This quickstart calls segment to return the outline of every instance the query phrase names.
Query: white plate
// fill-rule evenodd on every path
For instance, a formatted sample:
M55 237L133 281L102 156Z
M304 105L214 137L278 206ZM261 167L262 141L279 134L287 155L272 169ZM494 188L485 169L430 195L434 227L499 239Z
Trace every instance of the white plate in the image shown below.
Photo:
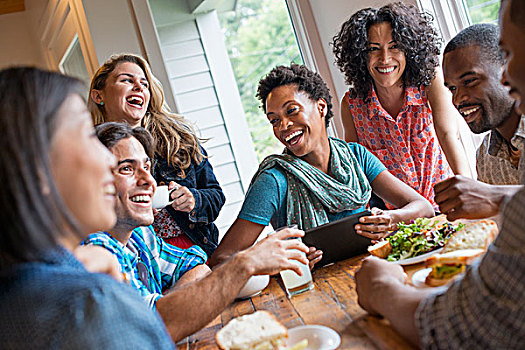
M459 276L463 275L464 274L460 274L453 278L448 281L444 285L440 286L433 287L426 284L425 282L426 278L430 272L431 272L432 268L425 268L415 272L412 276L411 280L413 285L418 288L441 288L446 289L449 284L453 281Z
M421 288L428 287L430 287L425 284L425 280L428 275L432 270L432 268L425 268L415 272L412 276L411 281L412 279L412 284L416 287Z
M308 345L305 350L335 350L340 344L341 340L339 334L332 329L331 328L319 325L306 325L304 326L299 326L288 330L289 337L288 337L286 342L287 346L292 346L305 339L308 339Z
M438 248L440 249L434 250L429 252L412 258L404 259L396 261L392 261L392 263L403 265L410 265L419 263L424 261L429 257L439 253L444 249L442 248Z

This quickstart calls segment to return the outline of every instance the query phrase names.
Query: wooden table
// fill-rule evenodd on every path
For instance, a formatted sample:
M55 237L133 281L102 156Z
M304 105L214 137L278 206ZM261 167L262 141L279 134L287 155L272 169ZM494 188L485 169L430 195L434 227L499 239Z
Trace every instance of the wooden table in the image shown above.
M355 286L354 274L359 267L364 256L359 256L314 271L313 275L315 286L313 290L287 298L280 277L272 277L268 286L258 295L246 300L236 301L229 306L213 321L200 331L178 343L179 349L217 349L214 337L216 332L235 317L253 312L257 310L267 310L273 313L286 327L291 328L306 324L318 324L330 327L339 333L341 337L341 345L338 349L411 349L412 347L391 328L386 320L368 315L358 304ZM409 275L422 266L417 266L406 269Z

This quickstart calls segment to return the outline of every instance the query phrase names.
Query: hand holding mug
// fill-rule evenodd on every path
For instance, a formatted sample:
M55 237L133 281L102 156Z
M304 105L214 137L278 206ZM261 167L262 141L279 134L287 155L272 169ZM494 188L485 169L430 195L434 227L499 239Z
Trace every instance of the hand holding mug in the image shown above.
M175 210L184 212L189 213L194 209L195 205L195 199L192 193L188 188L184 186L180 186L180 185L173 181L168 186L171 191L170 193L170 197L172 201L171 205Z
M169 186L163 185L159 185L158 187L157 185L152 201L152 205L154 209L162 209L167 206L171 204L172 204L173 200L170 198L173 191L173 189L170 189Z
M161 209L169 205L171 205L175 210L189 213L194 209L195 205L195 199L193 195L189 189L185 186L181 186L172 180L167 187L166 185L157 186L153 199L153 209Z

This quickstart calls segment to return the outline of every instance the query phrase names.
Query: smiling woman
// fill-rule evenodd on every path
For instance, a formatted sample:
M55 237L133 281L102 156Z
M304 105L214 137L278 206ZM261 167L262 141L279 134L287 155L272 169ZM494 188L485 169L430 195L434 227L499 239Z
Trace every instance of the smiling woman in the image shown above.
M114 208L115 196L114 179L110 168L114 163L114 158L93 136L93 127L89 113L83 100L79 95L71 95L64 102L57 113L59 127L56 128L55 134L50 145L50 160L58 190L61 194L65 204L77 220L82 232L94 232L102 227L112 227L116 219ZM70 171L73 167L78 175L72 180ZM74 241L69 248L74 248L79 242ZM70 118L74 114L78 118Z
M130 62L122 62L109 74L104 88L100 90L93 88L91 94L93 101L99 105L104 106L104 114L107 115L107 121L125 121L132 127L140 126L142 119L146 113L150 99L149 83L143 70L137 64Z
M106 275L89 273L71 253L91 231L107 229L115 224L115 191L112 172L115 160L109 151L98 141L86 106L80 95L83 89L81 81L55 73L31 68L13 68L0 71L0 171L0 219L3 225L0 241L0 334L2 348L13 349L43 348L126 349L131 347L172 349L173 345L159 317L150 311L131 290ZM114 337L125 332L127 337Z
M157 214L154 225L156 233L167 242L181 248L188 248L196 243L211 256L218 243L218 230L214 223L225 201L225 197L213 171L205 150L200 144L191 124L182 116L171 112L165 102L162 87L152 73L148 63L141 57L131 54L121 54L110 57L98 70L93 77L90 90L90 99L88 103L95 124L111 121L120 122L125 121L132 127L142 126L151 133L155 142L153 176L157 182L169 185L170 189L177 187L171 195L174 200L172 204L163 209Z
M329 90L320 76L303 66L293 64L289 67L278 66L259 82L258 95L276 138L287 148L283 154L268 156L261 164L253 179L238 217L221 242L211 260L211 264L217 264L236 252L253 244L265 226L271 223L274 228L295 224L302 230L314 227L363 211L373 190L398 209L387 211L375 211L376 215L363 217L356 227L358 233L373 239L384 237L399 221L405 221L421 216L431 216L433 212L430 204L413 190L390 174L377 158L360 145L327 137L327 125L333 114ZM322 258L322 253L311 246L309 257L311 267Z
M459 127L460 117L455 109L443 84L439 64L441 40L437 32L431 25L431 15L420 13L415 7L396 2L378 8L366 8L358 11L342 24L341 31L333 38L333 49L337 64L345 76L349 89L341 102L341 116L345 131L345 140L360 143L380 159L390 172L414 189L433 204L437 208L434 198L433 185L456 174L470 176L465 150L459 139Z

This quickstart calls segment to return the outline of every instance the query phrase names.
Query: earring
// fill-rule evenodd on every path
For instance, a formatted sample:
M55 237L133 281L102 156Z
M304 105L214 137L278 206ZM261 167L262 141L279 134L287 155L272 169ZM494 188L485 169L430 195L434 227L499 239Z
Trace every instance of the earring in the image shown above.
M104 102L102 100L100 103L100 106L104 106Z

